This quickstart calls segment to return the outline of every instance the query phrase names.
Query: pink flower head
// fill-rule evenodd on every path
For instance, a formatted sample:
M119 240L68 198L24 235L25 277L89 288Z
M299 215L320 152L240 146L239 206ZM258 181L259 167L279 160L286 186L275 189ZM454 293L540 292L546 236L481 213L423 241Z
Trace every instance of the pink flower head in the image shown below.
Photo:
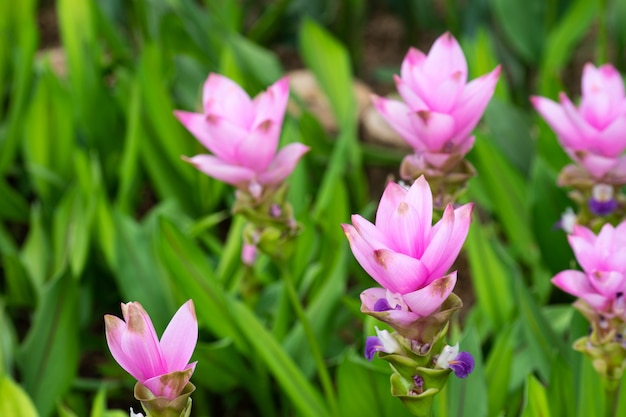
M530 97L532 104L555 132L559 141L569 156L598 181L608 175L612 177L626 178L626 156L622 154L626 148L626 101L623 81L618 71L610 63L597 68L590 62L584 66L582 78L582 98L578 109L563 92L559 94L560 104L546 98L537 96Z
M197 321L193 301L189 300L179 308L165 330L160 340L157 336L154 327L148 314L138 302L121 303L123 320L113 315L105 315L106 339L112 355L120 366L151 391L154 395L174 399L180 394L189 381L194 370L197 362L189 363L192 354L196 344L198 335ZM180 377L170 377L173 372L180 372Z
M555 285L563 290L585 301L593 310L609 318L618 316L626 320L626 313L624 299L626 292L626 220L616 227L609 224L604 225L597 236L590 230L583 226L576 225L572 234L568 235L569 242L578 261L584 272L573 270L567 270L559 273L551 280Z
M396 86L405 103L373 96L373 104L391 126L418 154L423 155L432 166L441 167L451 155L464 155L473 147L474 137L470 134L477 124L494 92L500 71L500 65L491 72L467 83L467 63L458 41L447 31L437 39L427 55L417 49L411 48L403 60L400 77L395 76Z
M438 310L451 293L456 282L456 272L445 275L456 259L468 233L473 204L467 204L456 209L448 204L441 220L432 227L432 194L428 184L422 175L408 190L393 182L388 184L381 199L374 224L357 215L352 216L352 225L342 224L343 229L349 241L353 253L359 264L384 288L370 288L361 294L363 312L386 312L390 322L401 325L411 323L419 318L429 316Z
M203 90L203 114L180 111L173 112L179 120L213 155L201 154L188 159L196 168L210 176L247 191L255 197L259 197L264 186L279 186L293 170L298 161L309 148L299 143L289 144L276 153L289 94L289 85L287 77L281 79L253 99L236 83L224 76L212 73L205 82Z

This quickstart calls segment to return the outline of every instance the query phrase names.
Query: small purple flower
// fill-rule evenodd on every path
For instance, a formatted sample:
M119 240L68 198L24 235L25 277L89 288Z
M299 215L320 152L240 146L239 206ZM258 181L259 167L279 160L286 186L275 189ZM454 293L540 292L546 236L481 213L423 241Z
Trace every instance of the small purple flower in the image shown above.
M401 351L401 347L397 340L386 330L380 330L376 327L377 336L371 336L366 339L364 354L365 358L369 361L372 360L376 352L395 353Z
M592 196L588 202L588 207L592 213L598 216L605 216L610 214L618 208L618 203L613 197L614 191L612 186L605 184L595 184L592 189Z
M458 343L454 346L450 346L446 345L436 361L436 367L443 369L451 369L458 378L465 378L473 371L475 363L474 359L470 353L466 352L459 352Z

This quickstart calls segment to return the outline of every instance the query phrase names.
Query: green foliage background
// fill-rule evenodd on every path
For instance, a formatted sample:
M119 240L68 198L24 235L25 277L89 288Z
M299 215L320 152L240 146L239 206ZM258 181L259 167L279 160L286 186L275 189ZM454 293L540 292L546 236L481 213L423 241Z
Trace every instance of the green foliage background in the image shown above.
M478 130L475 149L468 156L479 172L464 198L478 206L460 265L459 279L472 284L466 295L475 301L450 334L477 358L476 371L466 380L451 380L436 404L436 416L600 416L603 410L601 385L589 362L571 350L571 341L586 332L586 322L567 305L571 300L551 288L550 277L575 263L563 233L551 229L569 203L564 191L555 187L556 174L568 161L547 125L533 112L527 99L530 93L555 98L560 90L576 97L583 63L612 61L622 72L626 69L626 3L616 0L384 0L282 0L261 2L226 0L58 0L53 4L26 0L0 2L0 416L124 416L129 406L139 407L132 397L133 380L110 358L104 339L103 314L119 314L120 301L140 300L161 332L178 306L193 297L202 331L197 351L193 416L407 416L401 402L389 396L389 368L381 361L366 362L360 352L375 323L359 313L359 292L375 284L354 261L339 225L356 212L372 218L382 185L366 174L375 170L396 173L403 151L361 142L352 83L355 75L391 90L391 74L399 71L401 57L387 67L366 68L364 41L370 19L383 12L403 22L406 44L428 49L431 40L448 29L459 39L468 59L471 79L503 64L499 86ZM243 219L230 216L233 190L184 164L179 157L204 151L173 116L172 110L197 108L202 83L209 72L225 73L255 95L286 72L276 50L289 48L316 77L337 121L338 132L327 133L310 112L286 117L281 142L303 142L312 148L291 177L289 198L304 229L292 258L280 269L262 257L253 269L243 268L240 259ZM332 379L330 392L318 373L304 332L290 306L281 274L291 274ZM52 8L58 24L63 70L56 67L51 51L43 49L38 15Z

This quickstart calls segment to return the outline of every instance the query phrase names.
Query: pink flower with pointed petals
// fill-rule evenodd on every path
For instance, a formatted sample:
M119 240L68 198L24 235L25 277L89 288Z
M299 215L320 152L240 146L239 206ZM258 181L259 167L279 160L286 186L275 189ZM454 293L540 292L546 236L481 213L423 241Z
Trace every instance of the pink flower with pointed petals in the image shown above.
M437 168L445 164L451 155L463 156L473 147L474 137L470 134L477 124L494 92L500 71L500 65L491 72L467 83L467 64L464 54L455 38L448 31L437 39L427 55L417 49L411 48L403 60L400 77L395 76L395 83L404 102L373 96L373 104L390 125L419 155L423 155L427 162Z
M359 264L384 288L370 288L361 294L364 312L388 312L391 322L404 326L422 317L436 313L453 290L457 277L455 272L446 275L459 253L469 230L473 204L467 204L456 209L448 204L441 220L432 227L432 194L428 184L422 175L408 190L392 181L385 189L378 208L374 225L357 214L352 216L352 225L342 224L343 229L349 241L353 253Z
M534 96L530 99L535 108L555 132L560 143L569 156L597 180L615 177L626 180L626 156L623 152L626 148L626 99L623 81L618 71L609 63L596 68L591 62L584 66L582 78L582 98L578 109L563 92L559 94L560 104L544 97Z
M299 143L292 143L277 151L281 128L289 95L289 85L287 77L281 79L253 99L236 83L224 76L212 73L205 82L203 90L203 114L175 110L175 115L179 120L213 155L203 154L186 159L195 167L208 175L244 190L259 198L263 188L280 185L293 170L301 157L308 151L308 147Z
M626 220L616 227L606 223L597 235L584 226L576 225L572 234L568 235L569 242L578 261L584 272L573 270L567 270L559 273L551 280L555 285L565 291L583 300L594 310L608 318L618 316L626 320L626 305L623 300L626 293Z
M157 336L154 327L148 314L138 302L121 303L123 320L113 315L105 315L106 339L112 355L122 368L150 390L154 395L171 399L176 398L187 384L195 368L197 362L189 363L192 354L196 344L198 335L197 321L193 301L189 300L180 307L168 325L160 340ZM181 373L175 377L169 375L176 372Z

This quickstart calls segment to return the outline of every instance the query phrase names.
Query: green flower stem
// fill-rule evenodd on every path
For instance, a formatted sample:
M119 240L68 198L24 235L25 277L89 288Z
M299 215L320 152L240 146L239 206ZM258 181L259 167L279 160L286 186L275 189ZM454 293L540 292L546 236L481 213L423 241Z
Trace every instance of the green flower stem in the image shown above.
M605 393L605 411L604 415L607 417L617 417L618 415L619 396L620 386L621 382L613 383L607 383L605 380L605 385L604 389Z
M328 370L321 353L317 340L306 315L299 298L293 280L292 275L284 260L277 260L279 264L286 288L287 292L296 314L302 326L310 347L317 369L318 374L323 388L326 400L330 407L332 415L336 416L340 415L337 401L334 390Z

